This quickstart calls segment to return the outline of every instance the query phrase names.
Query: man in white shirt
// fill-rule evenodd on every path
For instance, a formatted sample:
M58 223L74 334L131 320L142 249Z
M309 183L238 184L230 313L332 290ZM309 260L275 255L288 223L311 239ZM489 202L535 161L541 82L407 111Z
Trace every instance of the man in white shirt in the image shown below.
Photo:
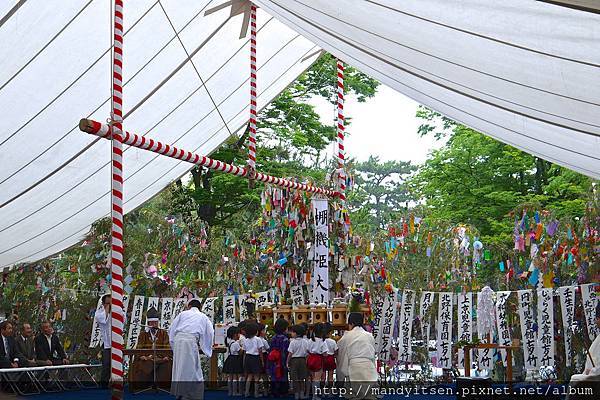
M103 344L102 359L102 367L100 381L101 388L107 388L109 383L111 367L111 310L111 294L104 294L101 299L102 307L95 312L95 320L99 327Z
M352 390L350 394L355 398L375 398L370 389L377 384L378 374L377 375L375 356L375 341L372 334L363 329L364 317L362 313L354 312L349 315L348 319L349 331L346 331L338 343L338 368L345 377L349 378Z
M207 357L211 357L214 337L214 329L211 321L201 310L201 300L193 299L188 302L187 310L180 313L174 320L169 330L169 339L173 354L173 362L171 394L182 400L202 400L204 396L204 383L199 353L200 349Z

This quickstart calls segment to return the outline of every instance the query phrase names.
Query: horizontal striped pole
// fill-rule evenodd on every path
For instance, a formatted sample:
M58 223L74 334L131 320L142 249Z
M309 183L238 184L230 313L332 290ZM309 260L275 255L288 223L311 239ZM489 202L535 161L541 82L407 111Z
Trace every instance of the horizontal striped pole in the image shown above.
M146 150L180 160L192 163L196 165L242 177L248 177L249 173L249 168L239 167L203 156L138 135L130 133L125 131L121 140L123 144ZM339 192L310 185L300 183L281 178L276 177L261 173L256 173L255 180L285 188L296 189L303 191L325 195L333 197L339 197ZM111 129L110 125L87 119L81 119L79 125L81 131L107 139L112 139L116 134L111 134Z

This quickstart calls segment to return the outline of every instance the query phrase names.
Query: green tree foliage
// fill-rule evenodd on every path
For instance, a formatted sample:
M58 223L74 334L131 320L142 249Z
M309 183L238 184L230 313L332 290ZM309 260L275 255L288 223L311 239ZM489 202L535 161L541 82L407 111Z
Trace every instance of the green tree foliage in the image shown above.
M412 188L424 201L426 210L432 217L444 219L458 223L468 223L478 228L486 244L505 244L511 241L512 221L506 215L521 204L528 204L532 208L538 207L546 209L555 214L557 218L583 216L589 197L592 179L553 164L497 141L474 130L450 120L421 106L416 115L424 120L419 130L422 135L434 134L438 139L446 138L447 142L442 148L433 152L411 182Z

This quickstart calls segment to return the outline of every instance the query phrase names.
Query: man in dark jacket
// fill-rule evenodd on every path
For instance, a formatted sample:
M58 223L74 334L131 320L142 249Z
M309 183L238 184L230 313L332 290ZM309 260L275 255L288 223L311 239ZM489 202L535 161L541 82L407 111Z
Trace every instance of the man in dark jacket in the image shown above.
M47 365L52 365L51 361L40 361L36 360L35 346L34 343L33 330L30 324L24 322L21 326L21 332L15 338L16 346L19 353L23 355L24 359L20 360L19 365L22 367L31 367Z
M0 368L18 368L20 360L25 357L19 353L13 335L13 326L11 322L7 321L3 321L0 325Z
M54 365L59 365L68 364L69 361L62 345L58 337L54 332L52 325L49 321L46 321L41 324L41 332L35 339L35 348L37 360L42 361L49 361Z

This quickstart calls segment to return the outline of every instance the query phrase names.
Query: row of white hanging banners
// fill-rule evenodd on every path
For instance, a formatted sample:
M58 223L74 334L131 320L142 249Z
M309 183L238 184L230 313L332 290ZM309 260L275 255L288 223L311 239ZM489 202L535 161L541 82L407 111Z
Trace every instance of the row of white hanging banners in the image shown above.
M554 309L553 304L554 288L537 289L537 331L536 327L536 313L532 310L534 290L504 291L496 291L495 310L498 345L511 346L512 338L507 319L506 304L511 294L516 293L517 297L525 368L529 370L534 370L544 366L555 366ZM428 315L437 294L438 308L436 336L437 366L443 368L451 368L453 364L452 340L453 336L453 305L457 303L457 332L456 341L474 342L474 312L477 308L474 302L474 293L455 294L450 292L422 292L420 298L419 320L421 321L422 336L428 344L430 336L430 319ZM416 291L407 289L402 291L402 300L398 301L398 291L395 289L383 298L377 299L373 303L374 323L373 333L376 339L376 350L380 360L386 361L390 359L393 343L397 338L398 350L397 359L401 362L411 362L413 317L415 310ZM560 302L565 344L565 365L570 366L572 362L572 327L574 322L576 286L567 286L556 289ZM595 320L596 305L599 299L593 284L579 285L588 334L592 341L599 334ZM494 349L478 349L476 360L480 369L493 369ZM464 367L465 356L463 350L458 351L458 368ZM486 335L481 327L477 325L477 334L481 342L486 342ZM503 363L506 367L506 350L500 350ZM398 336L394 338L394 328L398 318Z

